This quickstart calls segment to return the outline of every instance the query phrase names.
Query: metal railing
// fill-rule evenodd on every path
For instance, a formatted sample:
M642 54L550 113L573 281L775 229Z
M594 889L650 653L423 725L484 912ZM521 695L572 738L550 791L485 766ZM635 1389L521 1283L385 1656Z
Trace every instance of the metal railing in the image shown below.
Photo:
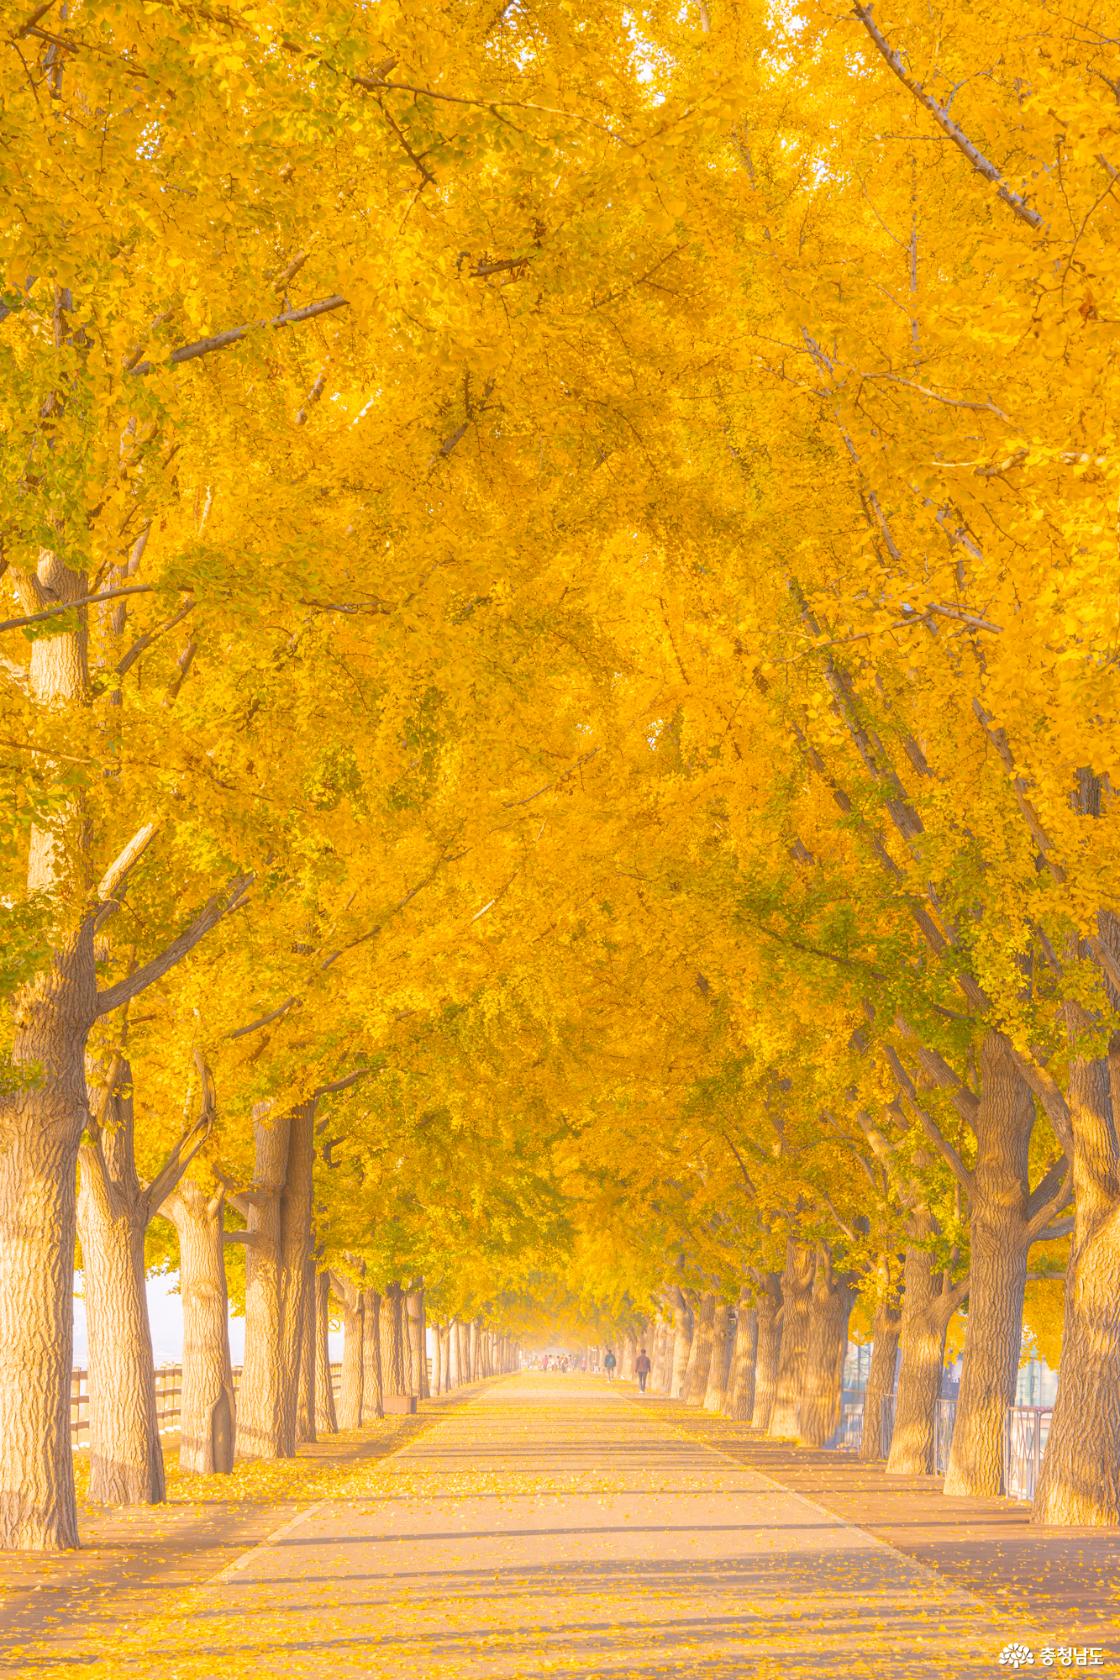
M1028 1501L1033 1499L1051 1424L1053 1407L1016 1405L1008 1408L1003 1441L1004 1483L1008 1497ZM957 1402L956 1397L942 1397L937 1401L934 1417L933 1472L943 1476L947 1469L955 1421ZM840 1425L828 1445L831 1449L858 1451L862 1441L864 1401L845 1399L842 1404ZM896 1396L892 1394L883 1399L881 1444L884 1456L889 1452L893 1432Z
M1037 1406L1013 1406L1009 1411L1004 1446L1004 1466L1005 1488L1010 1497L1026 1500L1033 1500L1052 1420L1053 1408Z
M156 1416L160 1435L176 1433L180 1421L182 1389L182 1366L175 1365L158 1368L155 1373ZM70 1408L72 1445L77 1448L88 1447L89 1415L88 1371L75 1369L72 1373ZM330 1368L336 1401L340 1395L342 1367L340 1363L332 1363ZM236 1366L233 1370L233 1386L236 1395L243 1369Z

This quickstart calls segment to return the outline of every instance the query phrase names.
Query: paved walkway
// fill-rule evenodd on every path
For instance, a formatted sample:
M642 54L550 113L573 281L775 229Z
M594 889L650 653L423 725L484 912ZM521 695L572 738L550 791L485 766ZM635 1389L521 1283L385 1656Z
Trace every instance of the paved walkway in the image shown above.
M1002 1623L998 1612L854 1525L676 1429L665 1409L579 1378L524 1376L494 1385L446 1416L390 1459L362 1468L344 1494L313 1506L179 1604L174 1615L116 1650L112 1672L121 1678L158 1673L184 1680L274 1675L331 1680L467 1680L536 1680L545 1676L725 1680L868 1675L904 1680L1001 1675L998 1652L1013 1637L1040 1646L1036 1629Z
M1111 1653L1108 1668L1120 1674L1120 1530L1093 1528L1044 1529L1031 1524L1029 1503L1010 1499L945 1497L941 1477L887 1475L883 1463L862 1463L851 1453L819 1450L768 1440L743 1424L657 1398L651 1404L666 1413L673 1425L826 1509L841 1520L859 1526L947 1580L985 1600L1012 1628L1030 1622L1048 1631L1036 1646L1101 1647Z

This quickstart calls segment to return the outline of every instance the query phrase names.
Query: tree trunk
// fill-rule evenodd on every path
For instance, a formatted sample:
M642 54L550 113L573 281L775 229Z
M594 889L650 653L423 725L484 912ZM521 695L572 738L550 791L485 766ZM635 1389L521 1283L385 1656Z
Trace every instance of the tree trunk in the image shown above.
M405 1361L405 1343L402 1293L398 1283L389 1284L382 1300L380 1341L382 1386L384 1398L404 1396L408 1391Z
M843 1364L847 1348L848 1327L854 1296L851 1277L835 1273L828 1250L821 1244L817 1254L807 1330L806 1351L799 1420L801 1440L807 1445L823 1447L832 1439L841 1421Z
M96 876L90 865L90 833L80 798L74 798L47 826L32 826L27 865L27 890L50 904L54 949L39 974L9 1001L9 1017L14 1025L10 1062L35 1077L6 1083L0 1099L0 1548L30 1550L69 1548L78 1544L70 1427L77 1155L88 1116L84 1067L87 1036L97 1013L93 918L88 912ZM89 700L84 609L79 609L76 629L33 641L28 672L29 695L47 711L70 710L77 720ZM37 586L52 601L78 600L88 593L87 578L44 550L37 566ZM38 759L42 775L50 776L50 761Z
M1114 1038L1108 1060L1072 1060L1068 1093L1073 1135L1074 1229L1065 1287L1065 1319L1059 1384L1048 1441L1032 1510L1032 1523L1059 1526L1120 1526L1120 1167L1117 1120L1120 1115L1120 1051ZM1102 931L1111 932L1112 918L1102 918Z
M315 1381L315 1424L317 1437L337 1433L338 1427L330 1359L329 1335L330 1329L330 1276L328 1271L318 1271L315 1278L314 1321L316 1340Z
M295 1455L307 1259L312 1253L311 1213L314 1148L314 1103L308 1100L286 1115L274 1116L261 1104L254 1115L255 1172L252 1191L245 1204L247 1218L245 1356L237 1412L237 1450L239 1457L286 1458Z
M883 1415L885 1402L893 1394L901 1321L900 1308L890 1299L880 1303L874 1315L871 1359L864 1401L864 1412L859 1455L864 1461L877 1461L884 1457Z
M713 1293L707 1292L702 1296L696 1318L696 1325L681 1397L688 1404L701 1404L704 1398L713 1351L713 1341L715 1324L716 1300Z
M254 1114L255 1169L252 1199L247 1204L246 1285L245 1290L245 1352L237 1406L236 1450L239 1457L275 1458L288 1455L283 1452L281 1396L284 1379L285 1338L282 1333L283 1297L281 1246L282 1231L281 1198L287 1169L290 1115L271 1116L262 1105Z
M777 1380L768 1433L774 1439L796 1439L798 1434L801 1393L804 1383L810 1307L814 1272L814 1254L812 1248L790 1240L787 1245L787 1259L781 1282L783 1323Z
M468 1366L471 1383L477 1383L481 1378L479 1352L479 1343L481 1327L479 1319L475 1318L470 1321L469 1330L469 1343Z
M733 1420L749 1422L753 1413L759 1328L758 1315L749 1292L743 1291L739 1297L732 1354L731 1370L725 1405L726 1415Z
M122 1062L119 1078L97 1106L105 1119L81 1145L78 1220L84 1272L89 1343L90 1500L97 1504L124 1505L161 1503L165 1496L164 1463L156 1413L154 1365L145 1286L144 1242L148 1219L146 1202L135 1170L131 1070Z
M179 1455L181 1468L199 1474L230 1473L234 1462L235 1401L229 1341L228 1296L224 1252L222 1193L209 1195L188 1177L162 1205L162 1212L173 1221L178 1236L180 1289L183 1315L183 1357Z
M362 1345L363 1351L362 1422L369 1422L384 1417L384 1396L387 1391L385 1387L382 1347L383 1327L388 1314L385 1303L379 1293L372 1288L363 1291L363 1324Z
M334 1288L342 1309L344 1337L341 1386L338 1410L338 1423L341 1430L356 1430L361 1426L363 1417L364 1359L364 1299L362 1291L347 1278L335 1276L333 1280Z
M996 1497L1004 1492L1004 1447L1008 1407L1013 1403L1022 1342L1022 1322L1029 1249L1030 1141L1035 1116L1034 1101L1002 1034L988 1031L981 1047L980 1103L976 1121L977 1157L972 1177L970 1232L970 1283L962 1378L943 1492L972 1497Z
M783 1315L780 1276L772 1271L760 1274L756 1308L758 1327L754 1404L751 1416L751 1427L763 1431L769 1430L777 1387L779 1373Z
M671 1398L681 1398L691 1352L694 1324L693 1315L683 1292L677 1289L675 1293L672 1349L669 1392Z
M417 1287L410 1291L407 1298L407 1314L409 1341L411 1353L412 1392L420 1399L429 1399L430 1395L426 1347L426 1332L423 1287Z
M943 1371L946 1330L963 1291L953 1289L936 1270L933 1255L915 1245L906 1250L900 1330L901 1357L891 1442L886 1467L889 1474L929 1475L933 1469L936 1415Z
M703 1409L712 1412L719 1412L723 1410L725 1399L730 1347L734 1333L731 1323L731 1312L726 1302L716 1301L714 1310L712 1326L712 1349L706 1384L702 1397Z
M306 1262L301 1321L302 1325L297 1424L297 1441L312 1443L317 1440L316 1421L316 1396L318 1351L316 1266L314 1256L309 1254Z
M281 1200L280 1278L281 1282L281 1359L279 1456L294 1457L297 1445L301 1372L305 1345L305 1322L311 1314L311 1290L314 1273L314 1243L312 1227L315 1103L310 1100L299 1105L292 1113L288 1130L288 1154Z
M675 1335L672 1324L665 1320L659 1320L655 1329L652 1357L652 1368L649 1381L649 1385L652 1391L659 1394L668 1394L671 1388L672 1378L672 1364Z

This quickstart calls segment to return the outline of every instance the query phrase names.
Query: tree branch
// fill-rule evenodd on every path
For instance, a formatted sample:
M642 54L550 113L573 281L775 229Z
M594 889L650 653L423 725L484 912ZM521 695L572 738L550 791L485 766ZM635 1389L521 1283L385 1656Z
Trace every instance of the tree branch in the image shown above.
M0 632L25 627L48 620L53 617L76 608L135 594L155 592L155 585L126 585L64 602L58 602L35 613L12 619L0 621Z
M1006 185L1000 172L951 118L948 113L907 71L899 52L892 47L872 17L872 6L855 0L852 13L861 22L882 58L901 83L930 114L941 129L966 157L974 169L997 188L997 194L1021 221L1036 231L1043 226L1042 216Z
M149 647L162 635L173 628L194 611L197 603L192 600L186 603L171 617L159 625L141 635L131 646L114 668L117 677L123 677Z
M200 1109L197 1117L181 1136L144 1193L146 1223L175 1189L192 1161L209 1136L216 1118L216 1093L210 1069L200 1051L195 1050L194 1059L201 1083Z
M1072 1195L1072 1173L1064 1154L1050 1166L1029 1197L1027 1205L1027 1229L1028 1241L1049 1240L1041 1236L1052 1220L1068 1206Z
M1027 1083L1038 1098L1067 1157L1072 1159L1074 1146L1071 1113L1063 1093L1051 1074L1033 1056L1026 1054L1011 1042L1010 1047L1013 1058Z
M163 976L189 953L218 923L238 909L245 901L254 877L250 874L235 876L223 896L212 899L189 926L158 955L126 977L97 994L97 1015L105 1015L127 1002Z
M1033 1237L1031 1241L1046 1242L1060 1239L1071 1234L1074 1228L1074 1219L1072 1215L1067 1218L1056 1222L1047 1228L1039 1232Z
M900 1089L906 1097L925 1134L938 1150L966 1194L971 1198L974 1187L973 1175L950 1140L946 1138L940 1128L921 1102L914 1082L901 1060L891 1046L883 1045L884 1053Z
M153 822L143 825L129 841L118 856L105 872L97 888L99 907L94 918L95 930L99 929L120 904L122 890L130 873L145 853L159 826Z
M732 1153L742 1176L749 1195L757 1202L759 1198L757 1190L752 1180L738 1148L727 1133L721 1132L720 1134Z
M955 1106L967 1124L974 1127L979 1109L979 1098L941 1054L925 1044L905 1019L900 1016L895 1021L896 1028L913 1046L923 1069L934 1082L951 1093Z
M126 370L131 376L143 377L162 368L178 366L240 342L252 332L269 328L276 329L305 321L348 306L349 299L336 294L267 319L242 325L177 348L163 362L143 361Z

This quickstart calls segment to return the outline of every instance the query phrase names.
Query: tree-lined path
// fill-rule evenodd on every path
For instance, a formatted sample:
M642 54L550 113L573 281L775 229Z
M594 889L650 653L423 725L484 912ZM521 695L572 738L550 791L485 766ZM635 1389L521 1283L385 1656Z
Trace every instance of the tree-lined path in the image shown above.
M162 1673L184 1680L272 1673L337 1680L477 1676L529 1680L541 1675L727 1678L875 1673L890 1679L996 1673L998 1649L1024 1626L1010 1627L977 1599L802 1496L682 1434L664 1408L587 1378L525 1375L488 1386L385 1461L356 1468L347 1494L316 1503L114 1650L111 1670L118 1678L147 1675L158 1650Z

